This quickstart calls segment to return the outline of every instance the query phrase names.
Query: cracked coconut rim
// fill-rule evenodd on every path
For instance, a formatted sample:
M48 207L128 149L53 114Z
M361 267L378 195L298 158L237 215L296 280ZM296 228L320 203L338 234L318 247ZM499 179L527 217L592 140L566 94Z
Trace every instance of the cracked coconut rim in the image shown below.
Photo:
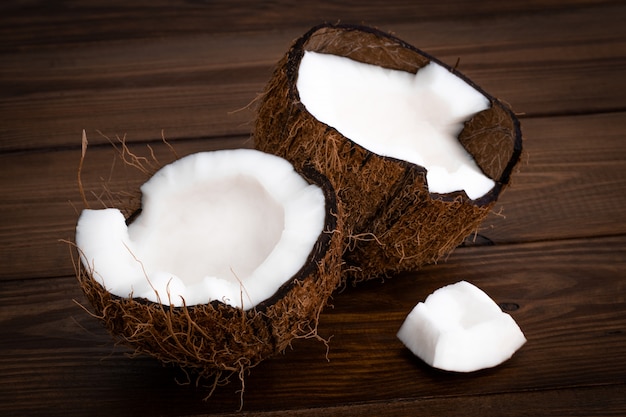
M325 198L320 188L305 181L285 159L253 150L241 149L193 154L165 166L142 186L142 212L127 226L119 209L84 210L79 219L76 234L76 242L81 252L82 263L93 277L111 293L121 297L134 297L173 306L204 304L217 300L234 307L249 309L269 298L305 264L324 227L325 212Z
M456 139L463 128L464 122L477 113L490 108L490 102L483 94L437 63L431 62L414 73L390 69L330 54L305 51L299 67L297 87L301 101L308 111L320 121L334 128L351 140L378 155L391 157L422 166L427 170L427 181L430 192L442 194L464 190L470 199L480 198L492 189L496 182L484 174L470 155Z

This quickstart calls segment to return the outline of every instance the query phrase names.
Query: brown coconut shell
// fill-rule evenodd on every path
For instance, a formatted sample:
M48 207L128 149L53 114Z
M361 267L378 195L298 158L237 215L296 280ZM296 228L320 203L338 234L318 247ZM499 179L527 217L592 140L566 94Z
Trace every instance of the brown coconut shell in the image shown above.
M304 166L300 172L307 181L322 188L326 199L325 226L306 262L297 273L271 297L252 309L245 311L215 300L207 304L176 307L137 298L125 298L110 294L83 268L79 268L78 279L86 297L93 307L95 315L102 320L108 330L118 343L134 349L136 353L151 355L163 363L177 364L201 378L215 377L216 383L235 372L242 380L245 371L267 358L286 349L295 338L321 338L316 334L319 314L340 282L342 241L341 229L343 216L338 215L335 192L328 180L316 171ZM129 222L135 217L130 215Z
M346 233L345 274L357 281L417 269L426 264L433 263L448 254L479 226L509 182L511 174L520 157L522 146L522 136L518 120L508 107L485 92L457 71L418 49L393 36L371 28L359 26L325 24L313 28L295 42L278 64L261 98L254 130L254 142L257 149L283 157L296 166L311 164L331 181L338 194L339 204L346 216L344 223ZM413 73L432 61L448 69L485 95L491 102L490 108L479 113L466 122L458 139L475 160L484 173L496 182L495 188L481 198L472 201L464 192L437 194L429 193L425 168L408 162L375 154L345 137L332 127L320 122L308 112L300 100L296 85L300 63L305 50L342 56L361 62Z

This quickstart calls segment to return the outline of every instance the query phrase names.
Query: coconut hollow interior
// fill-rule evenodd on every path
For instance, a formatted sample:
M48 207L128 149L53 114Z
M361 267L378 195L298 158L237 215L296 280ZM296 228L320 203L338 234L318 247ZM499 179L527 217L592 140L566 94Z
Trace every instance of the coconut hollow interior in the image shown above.
M472 199L480 198L492 189L495 183L483 173L471 156L457 139L465 120L490 106L489 100L485 96L443 67L433 62L419 69L416 74L364 63L336 55L305 51L299 66L297 89L301 102L316 119L334 128L347 138L375 154L406 161L425 168L429 192L442 194L462 190Z
M118 209L85 210L79 219L76 239L84 265L98 282L117 296L142 298L172 306L203 304L216 300L232 306L250 309L270 297L305 265L325 227L326 213L325 196L321 189L302 178L286 160L257 151L243 150L208 152L190 155L164 167L140 188L143 195L141 213L128 225Z
M433 62L445 68L491 101L491 107L478 113L468 120L458 137L459 142L467 151L486 175L497 183L490 195L476 201L477 204L497 198L502 186L508 183L511 172L521 153L521 134L518 121L509 109L485 92L462 74L433 57L395 37L367 27L347 25L320 25L310 31L297 41L292 51L291 59L299 64L287 66L287 76L292 80L297 80L299 65L306 51L328 54L344 57L360 62L385 68L413 73ZM291 85L293 97L298 97L297 85L294 81Z
M357 281L418 269L424 265L436 262L462 243L467 236L476 231L495 203L502 190L509 184L511 174L521 155L522 141L520 126L512 111L455 70L396 37L369 27L325 24L313 28L296 41L278 64L259 104L254 133L255 148L281 156L297 166L310 164L329 179L336 191L341 209L346 215L344 227L346 239L344 266L349 277ZM334 55L385 68L413 73L433 62L448 70L487 98L490 106L465 121L457 139L485 175L496 183L484 196L472 199L464 192L434 193L429 190L424 167L403 160L377 154L361 146L332 127L320 121L308 111L300 99L297 86L300 64L307 51Z

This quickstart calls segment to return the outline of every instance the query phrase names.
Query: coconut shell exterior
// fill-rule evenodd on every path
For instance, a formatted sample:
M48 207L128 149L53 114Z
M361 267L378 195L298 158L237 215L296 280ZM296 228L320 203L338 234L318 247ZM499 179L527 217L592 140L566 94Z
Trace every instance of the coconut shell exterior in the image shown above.
M325 226L306 262L295 276L287 282L271 297L252 309L245 311L217 301L202 305L175 307L136 298L124 298L113 295L107 291L82 267L78 274L79 282L97 317L101 319L108 330L120 344L130 347L138 353L150 354L163 363L174 363L200 377L224 377L236 372L241 379L245 371L267 358L286 349L295 338L318 337L316 332L319 314L340 282L342 241L340 230L343 216L338 215L335 193L327 179L315 171L304 168L303 175L310 183L314 183L323 189L326 199L326 211Z
M293 43L290 49L277 65L260 101L254 132L254 142L257 149L283 157L296 166L311 165L329 178L338 195L339 204L345 216L346 247L344 276L357 281L413 270L437 261L448 254L470 234L476 231L510 180L510 176L520 157L522 149L522 138L519 122L509 108L487 94L457 71L416 48L391 35L367 27L325 24L314 28ZM482 93L490 100L491 106L467 121L458 139L475 160L484 173L497 183L487 195L472 201L463 191L440 195L429 192L424 167L403 161L375 154L355 143L332 127L320 122L308 112L300 100L296 85L299 66L305 50L347 57L360 62L413 73L433 61L445 67Z

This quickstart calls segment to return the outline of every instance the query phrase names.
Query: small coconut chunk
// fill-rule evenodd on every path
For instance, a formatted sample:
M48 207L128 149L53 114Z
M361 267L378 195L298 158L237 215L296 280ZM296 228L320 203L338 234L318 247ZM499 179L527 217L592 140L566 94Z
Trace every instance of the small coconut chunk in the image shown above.
M81 252L81 260L92 276L110 292L121 297L135 297L174 306L202 304L218 300L235 307L249 309L270 297L305 264L323 230L326 212L323 192L318 186L310 184L294 170L290 163L279 157L248 149L196 153L164 167L142 186L142 212L129 226L118 209L84 210L77 223L76 242Z
M301 102L316 119L332 127L351 140L378 155L391 157L422 166L427 170L427 181L430 192L442 194L462 190L472 199L479 198L493 188L495 182L485 175L457 139L464 126L464 122L476 113L489 108L490 102L484 95L442 66L433 62L418 70L416 74L363 63L335 55L305 51L298 72L297 87Z
M509 359L527 340L517 324L509 314L504 313L488 295L475 286L464 280L437 290L427 297L425 301L418 303L406 318L396 336L417 356L433 367L448 371L469 372L496 366Z

